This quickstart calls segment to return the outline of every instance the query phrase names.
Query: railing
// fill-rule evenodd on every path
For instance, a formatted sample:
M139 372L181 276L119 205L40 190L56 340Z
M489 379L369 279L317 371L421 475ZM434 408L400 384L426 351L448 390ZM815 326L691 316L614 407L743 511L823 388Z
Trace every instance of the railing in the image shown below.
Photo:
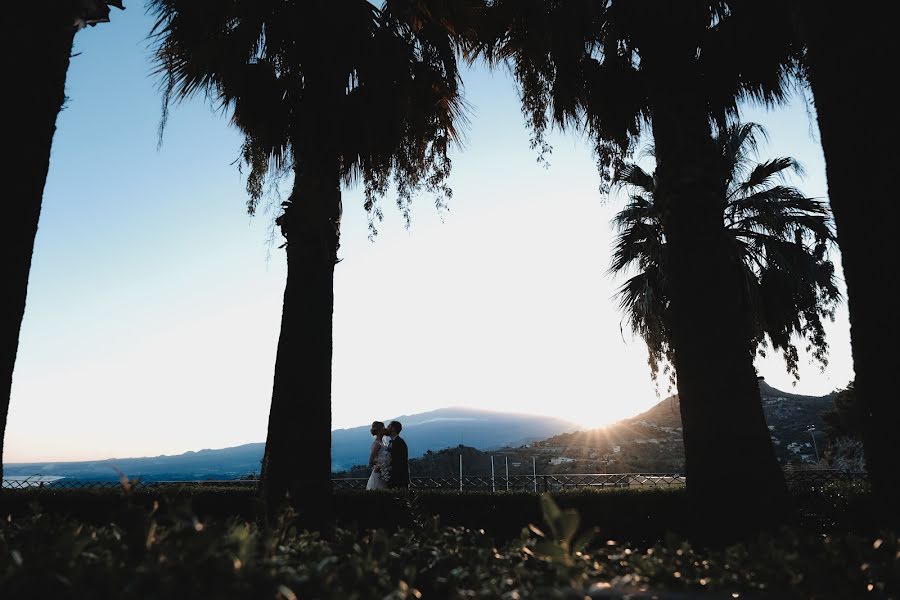
M684 486L687 479L682 474L664 473L622 473L618 474L563 474L500 476L493 477L487 476L443 477L412 477L410 487L414 489L481 491L503 492L508 491L540 493L582 488L594 489L607 488L670 488ZM811 489L834 481L867 481L866 473L833 470L794 470L784 472L786 483L792 489ZM55 489L104 488L113 489L123 486L119 481L88 481L66 478L49 481L37 477L27 478L3 479L2 487L9 489L31 489L36 488ZM163 488L187 485L196 486L231 487L253 487L258 484L258 480L154 481L139 481L132 481L131 485L141 489ZM361 490L366 488L367 478L336 478L332 480L334 490ZM738 473L723 473L723 477L740 477Z
M441 489L445 490L543 492L555 491L578 488L616 488L647 485L657 487L683 486L685 481L684 476L679 474L647 473L626 473L622 474L572 474L505 476L465 476L461 482L459 477L412 477L410 487L414 489ZM334 489L364 489L368 480L360 478L333 479Z

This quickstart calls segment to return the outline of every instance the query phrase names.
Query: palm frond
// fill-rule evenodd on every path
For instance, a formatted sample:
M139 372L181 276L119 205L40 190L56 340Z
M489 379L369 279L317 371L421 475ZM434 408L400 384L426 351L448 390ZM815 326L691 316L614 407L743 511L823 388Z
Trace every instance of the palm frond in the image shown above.
M785 171L789 171L801 177L805 174L803 167L795 159L787 157L782 157L763 162L755 166L744 181L739 184L741 191L745 193L749 193L759 188L770 185L773 178L783 182L786 176Z
M268 180L290 173L303 164L315 169L325 154L337 156L340 174L347 183L362 181L366 192L366 208L375 215L377 200L394 184L401 210L407 218L409 202L418 189L434 193L439 204L451 196L447 181L451 165L448 153L451 146L462 142L467 113L457 62L457 50L464 41L456 32L470 30L465 21L483 2L463 0L450 4L442 0L386 0L380 8L365 0L256 0L150 0L149 9L157 18L151 34L163 95L162 130L171 104L202 94L229 116L244 136L242 159L248 169L249 210L253 212ZM340 28L324 28L321 24L340 21Z
M656 184L654 175L649 174L636 164L626 164L616 173L614 183L619 186L635 188L642 194L647 194L651 195L655 192Z
M807 197L798 188L777 183L785 171L802 174L793 158L779 158L755 163L759 137L766 134L757 124L732 124L720 132L716 140L730 168L728 196L723 204L723 226L728 232L743 272L745 301L750 308L755 343L760 353L768 344L782 353L787 370L797 377L799 354L795 339L805 339L814 360L824 366L827 362L828 350L822 320L832 318L836 304L841 300L834 267L827 254L836 239L828 205L821 200ZM617 181L630 192L629 201L611 221L617 231L609 274L620 275L636 271L618 291L619 305L633 332L644 339L650 350L650 360L656 374L672 350L660 336L666 335L665 277L667 256L665 230L654 200L654 176L629 163L620 171Z

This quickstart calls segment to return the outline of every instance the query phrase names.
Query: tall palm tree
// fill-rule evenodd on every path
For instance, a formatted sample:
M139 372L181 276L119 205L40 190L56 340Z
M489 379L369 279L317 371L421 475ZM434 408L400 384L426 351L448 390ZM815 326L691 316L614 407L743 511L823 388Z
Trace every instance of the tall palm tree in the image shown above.
M752 310L753 344L760 352L768 345L782 352L787 370L798 379L799 354L794 339L805 338L817 362L826 367L828 350L823 321L832 318L840 296L828 250L834 239L826 202L804 196L799 189L785 184L784 178L788 173L803 174L800 165L793 159L784 157L756 163L757 137L766 135L758 124L729 125L714 139L730 171L720 222L731 239L734 254L741 262L745 278L743 291ZM620 305L633 332L643 338L648 347L651 370L656 376L663 365L666 371L674 358L670 341L668 276L671 260L656 196L657 178L634 164L628 164L619 174L618 182L630 191L629 201L614 219L618 234L610 274L621 275L637 271L619 288Z
M401 210L406 214L413 194L422 187L434 193L439 203L448 197L449 147L457 139L463 108L451 17L458 7L444 7L437 3L388 0L379 8L365 0L150 0L157 19L153 34L157 40L156 61L164 77L165 103L203 93L232 114L231 122L244 135L243 160L248 167L249 212L254 214L268 181L292 174L292 190L277 221L285 241L288 269L262 477L262 491L272 509L288 497L305 501L315 515L326 509L330 484L331 389L333 280L339 245L342 183L363 181L372 224L381 216L377 201L394 178Z
M856 394L862 408L866 465L872 488L890 510L900 504L900 450L894 440L900 416L894 373L900 361L900 312L892 308L885 277L896 273L900 255L892 226L900 220L900 206L895 189L886 188L879 178L860 176L864 173L891 173L900 162L900 153L896 141L900 135L900 124L890 109L890 93L884 83L885 74L895 71L900 52L900 41L894 27L900 16L898 4L866 0L840 10L827 10L818 3L801 0L797 1L799 32L807 47L806 72L813 94L826 166L830 202L833 211L847 289Z
M722 227L722 205L726 196L728 168L713 139L713 122L723 123L736 115L738 102L747 98L769 103L782 102L798 54L789 23L775 17L784 9L775 0L739 0L671 2L636 0L610 3L597 0L496 0L482 50L493 60L511 64L519 83L522 102L538 148L545 148L544 134L550 125L582 131L593 140L603 186L607 187L632 151L641 132L652 132L657 158L656 201L666 235L670 258L668 287L670 336L681 404L689 493L709 507L736 510L735 499L750 508L777 501L786 491L764 419L753 362L754 330L747 317L752 308L740 298L745 276L734 254L733 241ZM741 481L720 476L726 470L741 471ZM770 44L758 44L761 30Z
M25 308L29 275L57 116L65 100L65 84L75 33L86 26L109 21L109 5L123 9L121 0L60 0L41 5L39 12L32 3L14 2L4 6L9 46L16 53L5 60L7 86L4 93L9 118L6 127L7 142L13 150L5 160L9 176L5 184L10 201L6 203L0 234L4 242L4 255L0 265L0 312L0 358L4 364L0 387L0 479L2 475L3 445L20 330Z

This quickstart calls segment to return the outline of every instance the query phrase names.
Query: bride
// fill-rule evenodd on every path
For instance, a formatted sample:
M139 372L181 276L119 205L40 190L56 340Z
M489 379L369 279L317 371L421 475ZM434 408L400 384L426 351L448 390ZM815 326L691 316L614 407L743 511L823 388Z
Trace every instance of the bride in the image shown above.
M389 477L390 463L390 452L386 441L384 438L387 432L383 422L377 421L373 421L370 432L374 437L372 445L368 465L373 468L366 486L367 490L383 489L387 487Z

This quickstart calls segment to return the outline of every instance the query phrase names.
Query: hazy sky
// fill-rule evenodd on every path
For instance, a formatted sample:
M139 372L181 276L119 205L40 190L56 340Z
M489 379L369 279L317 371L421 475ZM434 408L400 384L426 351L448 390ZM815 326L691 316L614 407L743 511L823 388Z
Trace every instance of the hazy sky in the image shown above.
M271 243L273 213L246 217L244 183L234 164L241 140L224 118L199 101L173 111L163 147L157 151L160 98L148 59L146 36L151 22L135 1L124 13L114 10L112 23L78 33L67 85L68 104L59 119L36 244L13 387L5 451L6 461L67 460L165 454L265 440L285 271L279 236ZM608 222L621 203L597 194L598 179L588 142L572 136L554 136L550 169L542 168L530 148L511 77L479 67L465 73L466 96L474 108L464 152L455 152L450 209L441 220L429 197L416 198L409 232L387 196L380 236L371 244L359 189L345 190L342 244L335 284L333 423L336 428L454 405L562 416L589 427L632 415L657 401L642 342L620 332L621 317L612 298L618 283L606 277L613 235ZM800 187L810 195L825 196L824 163L804 99L798 98L790 107L771 113L748 109L745 119L764 123L771 137L763 157L789 155L801 160L809 174ZM821 395L853 378L845 305L829 330L832 363L824 375L803 357L801 382L791 391ZM777 388L792 389L779 356L759 361L758 370Z

